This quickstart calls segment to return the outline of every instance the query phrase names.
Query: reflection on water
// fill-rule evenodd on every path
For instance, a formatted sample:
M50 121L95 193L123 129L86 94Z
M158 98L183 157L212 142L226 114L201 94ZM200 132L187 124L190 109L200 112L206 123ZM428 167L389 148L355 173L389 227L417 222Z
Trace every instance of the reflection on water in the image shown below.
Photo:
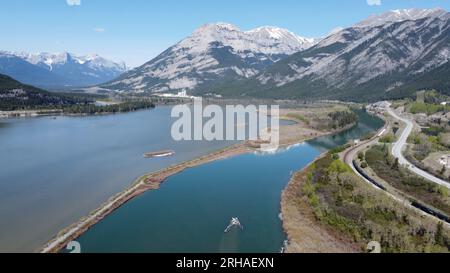
M240 230L234 229L227 233L224 233L219 247L218 252L223 253L235 253L239 252Z
M375 130L383 126L383 122L381 119L375 118L369 115L363 111L357 111L359 118L359 120L357 125L350 129L335 135L321 137L307 142L310 143L309 144L322 151L332 149L338 146L346 144L349 140L353 140L358 139Z

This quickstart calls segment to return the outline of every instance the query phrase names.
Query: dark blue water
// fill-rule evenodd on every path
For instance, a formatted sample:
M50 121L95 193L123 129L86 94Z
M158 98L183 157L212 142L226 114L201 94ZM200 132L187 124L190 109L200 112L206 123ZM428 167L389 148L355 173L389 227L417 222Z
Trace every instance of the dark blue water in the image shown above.
M275 154L247 154L190 169L168 179L160 190L147 192L123 206L84 234L78 239L84 252L236 252L243 253L248 252L269 253L278 252L285 238L279 217L281 193L289 180L293 172L304 167L325 150L341 145L352 139L358 138L381 127L382 121L359 111L360 123L353 128L335 136L322 137L316 140L282 150ZM235 230L227 234L223 232L232 217L238 217L244 226L244 231Z

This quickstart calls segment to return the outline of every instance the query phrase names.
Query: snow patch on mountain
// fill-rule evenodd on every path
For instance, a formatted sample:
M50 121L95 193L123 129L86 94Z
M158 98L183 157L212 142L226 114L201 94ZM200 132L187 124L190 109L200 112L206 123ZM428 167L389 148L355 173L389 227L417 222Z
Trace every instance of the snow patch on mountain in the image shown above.
M244 52L248 51L272 55L281 54L291 54L310 47L314 44L314 39L303 38L285 29L267 26L258 28L248 31L242 31L237 27L233 25L225 23L219 23L215 24L207 24L199 28L190 36L178 44L176 48L182 48L189 49L191 53L198 53L205 52L209 47L210 43L214 42L218 42L226 46L231 46L235 52Z
M100 84L111 80L117 77L129 69L124 62L118 63L106 59L96 54L81 56L67 52L57 53L41 53L33 54L25 52L12 52L0 51L0 58L16 59L7 63L8 69L5 73L14 78L18 77L21 80L26 83L44 87L56 88L57 87L79 87ZM27 63L28 66L33 66L32 72L28 68L27 74L19 71L23 71L23 63ZM0 69L2 65L2 60L0 60Z
M241 31L237 26L226 23L217 23L213 24L206 24L197 29L189 36L164 52L159 56L144 65L133 70L117 80L102 86L117 91L132 91L144 87L150 92L185 89L195 89L198 85L208 82L218 81L231 77L236 79L253 77L271 64L299 51L309 48L317 43L317 39L303 38L283 28L265 26L247 31ZM132 80L144 76L142 81Z
M265 85L271 84L280 87L298 80L307 79L308 82L319 82L331 88L344 88L348 86L357 86L367 83L380 77L396 73L406 77L427 72L450 62L450 46L448 34L450 30L450 13L440 9L420 10L414 9L412 10L398 10L371 17L359 24L336 32L325 38L308 51L307 55L295 55L285 61L283 68L269 69L257 77L260 84ZM388 86L391 90L401 85L402 81L397 81Z
M372 27L388 23L392 23L404 21L409 20L413 21L421 19L430 17L437 18L443 18L448 17L448 13L446 10L439 8L433 9L402 9L392 10L388 12L384 13L380 15L373 15L369 17L361 22L355 25L357 27Z

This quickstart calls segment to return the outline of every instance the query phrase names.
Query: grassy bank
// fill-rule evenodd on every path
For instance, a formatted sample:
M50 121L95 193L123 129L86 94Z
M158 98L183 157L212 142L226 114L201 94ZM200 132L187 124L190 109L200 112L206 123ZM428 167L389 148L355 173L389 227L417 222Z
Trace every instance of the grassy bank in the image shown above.
M369 186L352 172L348 166L329 153L304 170L296 174L283 195L282 201L284 225L290 241L288 252L304 252L299 246L309 242L304 241L308 234L301 234L303 220L314 224L319 236L324 233L332 237L337 248L329 247L327 252L340 252L355 246L357 250L364 251L370 241L380 241L383 252L448 252L450 248L450 232L442 225L428 218L424 218L415 211L393 200L382 192ZM318 244L315 249L308 249L308 252L325 251Z

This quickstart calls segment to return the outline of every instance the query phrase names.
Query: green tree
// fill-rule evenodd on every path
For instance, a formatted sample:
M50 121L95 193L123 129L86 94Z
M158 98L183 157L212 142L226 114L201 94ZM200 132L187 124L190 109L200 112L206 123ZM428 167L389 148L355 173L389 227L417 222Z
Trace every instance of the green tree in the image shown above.
M435 236L435 240L436 244L444 246L445 242L445 239L443 229L443 222L439 222L437 226Z
M358 154L358 158L360 161L364 161L365 157L364 153L363 152L359 152Z
M397 158L396 157L392 167L394 170L398 170L399 168L399 159Z
M348 172L352 172L351 168L346 164L343 162L339 160L334 160L330 165L328 169L329 172L340 174Z

